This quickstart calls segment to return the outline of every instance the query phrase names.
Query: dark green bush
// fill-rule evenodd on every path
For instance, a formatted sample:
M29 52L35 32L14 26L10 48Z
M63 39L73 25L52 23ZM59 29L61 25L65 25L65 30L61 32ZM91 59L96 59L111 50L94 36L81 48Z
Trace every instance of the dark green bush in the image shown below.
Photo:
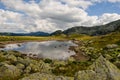
M50 59L45 59L44 62L47 63L52 63L52 60Z

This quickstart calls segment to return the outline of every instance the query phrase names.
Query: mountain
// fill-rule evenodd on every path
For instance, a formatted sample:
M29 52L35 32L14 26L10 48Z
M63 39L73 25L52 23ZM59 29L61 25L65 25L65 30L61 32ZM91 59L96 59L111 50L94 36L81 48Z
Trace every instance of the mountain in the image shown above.
M58 30L54 32L49 35L59 35L63 33L62 30Z
M117 21L114 21L110 23L103 25L90 27L82 26L73 27L63 31L62 34L70 35L73 34L85 34L94 36L97 35L104 35L112 32L119 31L120 31L120 20L115 20ZM60 31L56 31L56 32L51 33L55 35L60 33Z
M49 36L49 33L41 32L32 32L25 35L34 36Z
M41 32L37 32L25 33L10 33L4 32L6 33L0 33L0 35L9 36L49 36L49 33Z
M4 33L0 33L0 35L13 36L44 36L57 35L64 34L68 35L75 34L83 34L95 36L98 35L103 35L113 32L120 31L120 20L115 20L117 21L114 21L110 23L104 25L89 27L83 26L79 26L73 27L63 31L59 30L56 31L50 34L48 33L42 32L38 32L24 33L10 33L6 32Z

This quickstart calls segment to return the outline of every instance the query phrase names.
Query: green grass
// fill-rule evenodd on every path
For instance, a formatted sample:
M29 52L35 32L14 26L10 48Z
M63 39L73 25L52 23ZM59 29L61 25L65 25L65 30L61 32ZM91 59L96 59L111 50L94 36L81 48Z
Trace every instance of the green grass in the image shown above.
M93 37L88 35L82 34L72 34L66 37L69 39L73 39L80 40L87 40L92 38Z
M0 36L0 41L20 41L33 40L39 40L37 41L41 40L39 41L46 40L55 40L62 39L64 38L59 36L57 37L53 36L49 37L42 37L28 36Z
M69 62L65 65L63 65L55 66L55 69L52 70L53 73L57 75L71 76L74 76L75 73L80 70L85 70L89 67L87 66L90 66L92 63L88 61L87 62L83 62L73 61L74 62Z
M36 36L0 36L0 48L1 48L5 47L3 46L10 43L16 43L23 42L36 41L44 41L57 40L64 40L68 39L63 36L50 36L46 37Z
M103 48L108 44L116 44L120 45L119 41L120 43L120 32L115 32L113 33L101 36L97 36L93 37L90 39L88 39L92 41L93 42L89 45L94 47L97 48Z

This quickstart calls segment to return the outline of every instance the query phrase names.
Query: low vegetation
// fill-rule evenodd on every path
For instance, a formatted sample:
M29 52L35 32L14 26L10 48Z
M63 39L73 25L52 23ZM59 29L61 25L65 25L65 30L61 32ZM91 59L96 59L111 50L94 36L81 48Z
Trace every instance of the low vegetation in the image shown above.
M80 54L82 54L85 56L89 57L89 59L85 61L74 59L69 59L65 61L54 60L48 59L37 59L28 57L16 51L0 51L0 76L4 76L1 74L4 73L5 75L4 77L0 78L0 80L13 80L17 80L24 77L28 76L31 74L39 72L40 73L47 73L52 74L58 76L63 75L61 76L66 76L73 77L77 71L89 69L87 68L101 55L102 55L108 60L114 64L120 69L120 32L114 32L109 34L101 36L92 36L75 34L69 35L62 35L64 34L54 36L46 37L20 36L0 36L0 45L1 47L6 44L9 43L29 41L36 41L55 40L73 40L78 46L73 49L75 51ZM15 69L11 70L9 69L10 67ZM5 69L5 71L1 71L3 70L4 67ZM10 75L7 74L10 74L11 77L8 76ZM14 74L11 73L15 72L14 73Z

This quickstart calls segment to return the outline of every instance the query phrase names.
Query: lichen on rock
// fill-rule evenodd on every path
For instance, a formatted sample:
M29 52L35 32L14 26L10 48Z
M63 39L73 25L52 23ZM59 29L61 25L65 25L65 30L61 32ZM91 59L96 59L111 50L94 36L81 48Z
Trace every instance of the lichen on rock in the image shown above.
M76 72L75 80L120 80L120 70L114 65L108 61L102 56L100 56L89 68L86 72L86 70L84 71L79 71L77 74Z
M52 74L42 73L35 73L28 76L29 77L25 77L23 78L18 80L74 80L74 78L72 77L66 77L60 76L56 76Z
M12 65L9 65L5 63L0 63L0 80L14 80L18 78L18 76L19 78L21 74L21 70L16 67Z

